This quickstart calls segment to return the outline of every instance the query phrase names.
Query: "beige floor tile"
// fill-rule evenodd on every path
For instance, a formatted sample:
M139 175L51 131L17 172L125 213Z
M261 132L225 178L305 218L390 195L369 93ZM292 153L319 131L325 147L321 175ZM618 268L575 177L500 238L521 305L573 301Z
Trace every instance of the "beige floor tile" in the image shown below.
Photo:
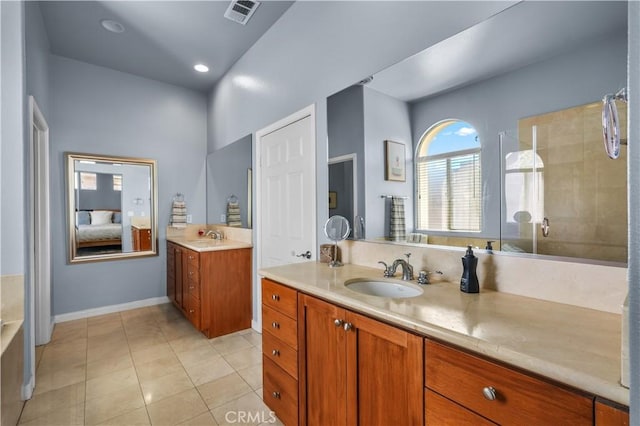
M85 404L85 421L87 425L94 425L116 417L138 408L144 407L144 402L139 384L121 387L117 392L108 394L104 396L87 400Z
M141 407L107 420L99 424L103 426L134 426L151 425L150 420L147 412L146 407Z
M258 397L262 400L263 398L263 388L261 387L259 388L255 391L255 392Z
M50 345L54 345L62 343L73 342L71 341L86 339L88 334L86 325L83 327L61 328L54 328L54 332L52 334Z
M243 335L242 336L242 337L254 346L260 346L262 343L262 335L254 330L250 330L249 332Z
M185 367L188 366L201 363L205 360L212 359L220 355L218 353L211 345L207 344L206 345L200 346L192 350L181 352L179 352L176 354L180 361Z
M208 411L206 412L179 424L179 426L217 426L217 423L213 417L213 415Z
M107 358L124 355L130 353L129 345L125 342L97 344L90 346L87 351L87 362L90 363Z
M87 318L88 327L107 324L108 323L122 323L120 312L113 313L105 314Z
M234 369L220 355L216 355L198 364L190 364L184 367L193 382L196 386L221 378L234 372Z
M84 423L84 411L85 413L84 402L82 403L70 406L58 407L57 409L50 411L46 414L44 416L27 421L20 420L20 425L39 426L78 426L86 424Z
M239 424L246 425L258 425L262 423L268 423L275 420L275 415L262 401L255 393L251 392L240 397L221 406L211 410L215 419L219 425L235 425Z
M115 345L125 343L127 343L127 336L123 327L115 327L108 332L101 334L91 336L88 340L88 349L95 348L99 346L110 345Z
M209 342L204 335L200 334L198 335L191 335L177 339L169 341L169 343L173 349L176 353L195 350L199 348L205 347L209 345Z
M141 337L130 339L129 342L130 349L133 351L138 351L146 349L167 342L167 340L161 332L160 334L151 336Z
M223 356L225 359L234 369L239 370L247 368L253 366L261 364L262 360L262 354L260 350L254 347L243 349L225 354Z
M132 350L132 357L136 366L140 364L150 362L157 359L165 357L169 355L175 355L170 345L166 342L163 342L156 345L141 349L136 350Z
M66 354L58 354L54 355L48 354L43 354L42 358L38 364L36 372L37 375L44 375L58 371L71 368L77 366L85 366L87 363L86 349L85 351L73 352Z
M43 353L44 351L45 345L39 345L41 346L36 346L35 351L35 363L36 369L37 369L42 358Z
M197 391L193 388L147 406L147 409L151 419L152 425L176 425L208 411L207 407Z
M39 371L36 375L36 386L34 390L34 395L44 393L52 390L59 389L74 384L86 381L86 365L82 364L52 371L41 375Z
M253 393L251 388L236 372L228 375L200 386L197 388L209 408L212 409L220 406L239 397L248 393ZM216 421L220 421L217 417Z
M237 370L238 374L246 381L253 390L261 389L263 385L262 365L261 363L241 370Z
M187 390L194 388L194 385L184 370L157 378L146 380L141 380L141 385L145 402L148 405L162 400Z
M157 378L185 370L173 351L164 356L147 362L136 363L136 370L141 381Z
M102 323L90 323L88 327L88 336L89 338L101 336L110 334L116 332L124 332L124 327L118 316L117 320L113 319Z
M84 404L85 396L85 381L39 394L34 395L30 400L26 401L21 417L21 422L26 422L49 414L66 407L75 407L80 404ZM82 410L85 410L83 405Z
M135 369L132 366L125 369L97 377L86 382L86 396L87 400L104 396L109 394L118 392L121 388L134 385L138 385L138 380Z
M185 338L183 337L192 336L194 337L199 336L205 337L188 322L184 318L165 324L161 324L161 328L166 338L170 341Z
M75 340L57 344L51 344L47 345L43 352L42 359L53 358L65 358L70 356L74 354L79 354L84 353L85 355L88 345L88 339L77 339Z
M237 351L241 349L251 348L253 345L241 336L235 335L237 336L229 336L231 337L224 336L211 340L211 344L220 354L225 354Z
M133 367L133 361L130 354L126 352L126 354L119 355L91 362L87 364L87 379L90 380L100 376Z

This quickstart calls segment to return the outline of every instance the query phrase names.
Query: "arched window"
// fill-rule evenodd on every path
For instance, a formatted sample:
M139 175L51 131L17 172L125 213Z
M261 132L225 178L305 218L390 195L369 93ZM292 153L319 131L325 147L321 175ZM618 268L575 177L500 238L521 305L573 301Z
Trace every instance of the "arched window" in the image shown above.
M481 224L482 188L480 159L481 147L477 132L469 123L455 119L448 119L435 124L425 133L419 143L416 153L416 173L417 205L416 226L417 230L456 231L480 231Z

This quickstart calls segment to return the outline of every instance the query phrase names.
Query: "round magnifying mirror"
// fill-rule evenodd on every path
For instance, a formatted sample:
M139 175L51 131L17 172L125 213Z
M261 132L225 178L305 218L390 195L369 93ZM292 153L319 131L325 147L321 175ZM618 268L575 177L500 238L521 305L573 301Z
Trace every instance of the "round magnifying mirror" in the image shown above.
M324 229L325 235L334 242L333 258L329 265L331 267L337 267L342 266L342 263L337 260L337 254L338 252L337 243L347 238L351 229L348 220L344 217L339 215L335 215L330 217L325 224Z

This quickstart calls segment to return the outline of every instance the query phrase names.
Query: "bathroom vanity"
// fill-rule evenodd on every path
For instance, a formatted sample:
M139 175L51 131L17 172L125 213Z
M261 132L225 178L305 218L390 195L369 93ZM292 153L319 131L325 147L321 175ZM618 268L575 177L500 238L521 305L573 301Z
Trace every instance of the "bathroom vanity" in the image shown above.
M210 239L188 240L181 238L172 238L167 241L167 295L171 301L200 332L211 338L250 328L252 315L251 276L252 250L250 244L228 240L214 240Z
M629 391L620 386L620 317L614 314L492 291L470 294L460 293L457 284L445 282L424 286L422 295L405 299L370 296L349 290L344 283L357 277L382 280L380 270L354 265L332 270L324 264L307 263L262 269L263 349L263 399L285 424L557 424L611 425L628 423Z

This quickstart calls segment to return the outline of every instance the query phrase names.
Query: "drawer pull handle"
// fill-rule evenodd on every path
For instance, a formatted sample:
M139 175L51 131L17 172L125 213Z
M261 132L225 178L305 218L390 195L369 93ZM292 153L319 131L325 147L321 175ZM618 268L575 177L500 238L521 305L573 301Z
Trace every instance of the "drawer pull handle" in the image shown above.
M278 329L280 328L280 324L278 322L274 322L273 321L272 326L274 329Z
M190 313L194 313L196 311L194 309L190 309L189 311Z
M334 321L334 325L337 327L339 327L343 325L343 320L339 319L335 319Z
M189 271L189 275L192 276L193 275L193 271Z
M280 356L280 354L279 350L275 349L273 350L272 351L272 355L275 356Z
M192 260L194 259L194 257L190 255L189 254L189 259Z
M274 391L272 394L274 398L279 399L281 398L280 392Z
M345 331L349 331L353 329L354 328L352 324L350 323L345 323L344 325L344 329Z
M192 290L196 287L193 286L189 286L189 289Z
M280 299L279 295L275 294L272 295L272 300L277 301L281 300Z
M496 392L495 388L491 387L484 387L482 391L483 393L484 398L490 401L492 401L496 399Z

